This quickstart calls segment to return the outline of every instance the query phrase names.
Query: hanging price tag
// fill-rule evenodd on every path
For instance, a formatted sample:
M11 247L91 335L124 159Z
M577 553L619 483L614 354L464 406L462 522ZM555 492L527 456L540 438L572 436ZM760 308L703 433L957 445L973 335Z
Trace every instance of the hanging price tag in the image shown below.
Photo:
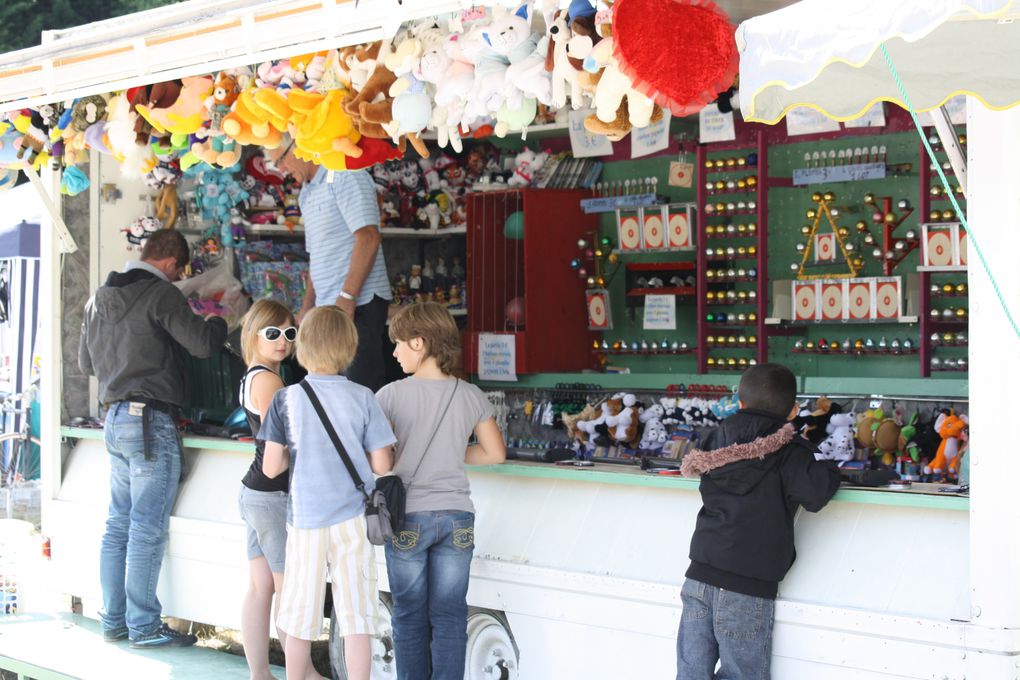
M668 182L670 186L689 188L692 186L694 170L692 163L681 160L679 161L672 161L670 164Z

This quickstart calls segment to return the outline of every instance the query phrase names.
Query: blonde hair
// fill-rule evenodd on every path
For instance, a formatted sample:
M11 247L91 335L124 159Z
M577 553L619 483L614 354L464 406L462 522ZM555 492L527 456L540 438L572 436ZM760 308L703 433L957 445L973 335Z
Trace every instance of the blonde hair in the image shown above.
M250 367L255 361L256 349L259 337L258 333L263 328L270 326L282 327L295 325L294 317L291 311L284 305L274 300L268 299L262 299L255 302L244 316L241 334L241 348L243 360ZM288 356L291 352L293 347L288 347Z
M390 319L389 336L393 342L407 341L419 336L424 342L425 358L433 357L444 374L450 374L459 366L461 355L461 337L455 321L445 306L435 302L423 302L412 304L401 309Z
M298 332L296 353L299 363L311 373L330 374L338 374L346 371L354 358L358 343L358 334L354 323L348 314L335 305L327 305L314 308L304 318Z

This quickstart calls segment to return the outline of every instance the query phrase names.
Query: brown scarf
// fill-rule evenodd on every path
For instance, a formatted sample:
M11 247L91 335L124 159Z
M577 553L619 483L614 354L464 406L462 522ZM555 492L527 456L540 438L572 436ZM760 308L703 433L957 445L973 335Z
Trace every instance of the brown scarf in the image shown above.
M681 467L681 474L685 477L698 477L713 470L737 461L755 459L764 459L767 455L777 452L791 442L795 435L793 425L788 423L774 433L747 443L730 445L713 451L693 450L684 457Z

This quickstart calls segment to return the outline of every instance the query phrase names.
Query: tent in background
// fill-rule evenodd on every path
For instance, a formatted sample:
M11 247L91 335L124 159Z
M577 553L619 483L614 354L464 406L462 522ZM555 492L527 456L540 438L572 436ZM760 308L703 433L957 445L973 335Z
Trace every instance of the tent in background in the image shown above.
M42 207L35 189L27 183L0 194L0 235L0 394L13 394L26 390L31 384L35 343L38 329L38 305L40 270L40 218ZM0 419L0 431L15 431L22 426L18 414L4 414ZM0 456L6 458L11 447L6 445ZM30 460L38 460L38 453L34 450ZM38 475L38 463L32 467Z

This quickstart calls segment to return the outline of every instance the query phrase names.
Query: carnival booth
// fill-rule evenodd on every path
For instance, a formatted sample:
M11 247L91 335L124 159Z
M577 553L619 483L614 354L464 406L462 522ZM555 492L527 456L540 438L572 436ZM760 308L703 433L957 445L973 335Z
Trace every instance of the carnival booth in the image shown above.
M1020 288L1015 156L1020 150L1020 113L987 111L1018 102L1011 2L865 3L836 13L828 3L671 1L554 2L476 6L438 2L190 2L46 36L43 46L0 57L0 109L7 111L0 163L24 169L35 186L76 197L44 214L41 290L44 364L43 393L60 394L67 413L44 404L43 519L59 589L98 606L98 551L105 518L108 468L95 398L79 388L70 356L83 301L111 270L123 267L155 229L177 228L192 244L192 262L181 287L196 313L222 315L234 326L252 299L268 297L299 307L308 265L296 182L266 161L266 152L284 144L334 174L364 168L375 179L393 307L425 299L446 304L463 331L463 373L489 393L512 460L469 471L478 520L471 586L467 678L671 678L689 542L700 503L696 480L679 477L682 461L705 431L738 409L734 389L744 368L772 360L788 364L798 376L801 431L841 468L846 485L821 513L797 516L798 560L779 588L772 670L776 678L1008 677L1020 646L1014 634L1020 611L1014 580L1020 510L1008 503L1020 466L1011 451L1009 378L1020 377L1014 307ZM173 512L159 595L168 615L237 628L245 580L244 529L233 500L253 445L223 425L236 406L237 361L228 350L193 364L190 419L181 427L190 468ZM394 676L389 633L375 640L374 679ZM72 257L91 273L87 286L59 278Z

